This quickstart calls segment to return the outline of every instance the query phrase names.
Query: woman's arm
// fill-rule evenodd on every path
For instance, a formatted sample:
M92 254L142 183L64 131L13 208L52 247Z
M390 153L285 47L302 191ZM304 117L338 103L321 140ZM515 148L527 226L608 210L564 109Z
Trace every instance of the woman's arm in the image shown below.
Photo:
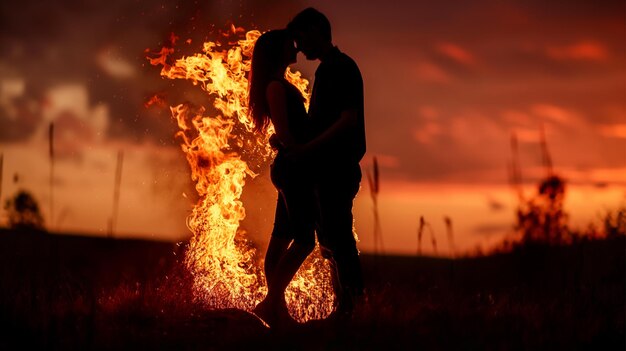
M292 147L295 143L295 140L289 130L287 110L287 104L285 88L279 81L273 81L269 83L266 92L266 96L268 103L270 118L274 126L278 138L281 144L286 148Z

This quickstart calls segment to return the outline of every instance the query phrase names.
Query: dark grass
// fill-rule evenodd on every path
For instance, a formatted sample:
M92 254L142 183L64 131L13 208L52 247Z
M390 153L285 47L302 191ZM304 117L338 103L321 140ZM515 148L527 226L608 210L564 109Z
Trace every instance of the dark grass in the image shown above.
M0 349L51 349L226 350L239 349L262 350L288 349L321 350L444 349L459 350L625 350L625 238L621 237L609 240L589 241L566 247L533 247L506 254L453 260L436 258L362 255L362 261L368 287L367 299L350 322L314 321L288 331L269 330L248 313L234 310L210 310L192 301L189 275L181 264L185 247L170 243L54 235L40 233L0 231Z

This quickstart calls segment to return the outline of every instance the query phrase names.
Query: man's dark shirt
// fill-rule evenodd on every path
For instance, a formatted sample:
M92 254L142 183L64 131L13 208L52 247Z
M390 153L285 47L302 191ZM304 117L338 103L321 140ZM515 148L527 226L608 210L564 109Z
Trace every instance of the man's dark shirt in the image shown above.
M364 119L363 81L359 68L351 58L334 47L330 53L325 57L316 70L309 114L312 122L315 135L319 135L339 120L343 111L354 109L357 113L357 126L335 136L331 142L324 146L320 153L323 167L350 166L358 165L366 150Z

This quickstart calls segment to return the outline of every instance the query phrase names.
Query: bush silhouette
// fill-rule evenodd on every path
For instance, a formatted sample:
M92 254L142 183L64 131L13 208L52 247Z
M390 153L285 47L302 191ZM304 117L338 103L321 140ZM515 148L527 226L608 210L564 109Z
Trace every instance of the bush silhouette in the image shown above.
M556 175L550 175L539 183L538 192L536 196L526 201L520 201L516 216L517 222L515 227L516 231L521 233L521 244L542 243L556 245L569 243L570 239L570 235L567 224L568 216L563 207L563 203L566 191L565 182L562 178Z
M43 229L43 220L38 203L30 193L24 190L20 190L15 196L6 200L4 208L8 213L9 227L15 229Z

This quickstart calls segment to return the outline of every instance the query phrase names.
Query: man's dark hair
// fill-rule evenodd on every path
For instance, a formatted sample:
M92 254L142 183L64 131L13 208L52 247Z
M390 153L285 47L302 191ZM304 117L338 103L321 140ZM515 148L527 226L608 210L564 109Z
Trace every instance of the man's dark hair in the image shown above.
M306 31L314 27L318 28L325 39L332 41L331 28L330 23L327 17L323 14L314 8L310 7L302 11L295 16L287 26L287 29L292 32L302 31Z

